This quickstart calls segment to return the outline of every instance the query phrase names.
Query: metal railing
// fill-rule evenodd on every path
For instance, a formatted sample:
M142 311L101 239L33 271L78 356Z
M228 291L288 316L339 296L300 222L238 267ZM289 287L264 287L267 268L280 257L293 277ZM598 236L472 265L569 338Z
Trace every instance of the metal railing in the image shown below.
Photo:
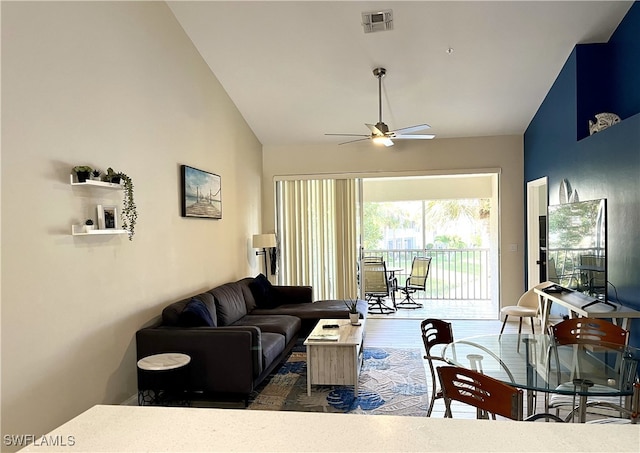
M394 250L383 249L377 250L364 250L364 256L382 256L386 263L388 269L397 268L403 269L395 273L399 287L404 286L407 278L410 274L413 258L417 256L432 257L426 286L425 295L420 295L419 298L446 300L490 300L489 279L490 274L489 257L489 249L472 248L474 249L416 249Z

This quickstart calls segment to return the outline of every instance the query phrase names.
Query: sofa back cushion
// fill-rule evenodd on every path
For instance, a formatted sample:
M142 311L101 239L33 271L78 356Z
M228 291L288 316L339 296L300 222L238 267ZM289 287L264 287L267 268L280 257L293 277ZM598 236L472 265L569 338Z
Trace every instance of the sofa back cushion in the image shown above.
M247 309L247 313L251 313L256 307L256 302L249 286L250 283L255 279L251 277L246 277L236 282L241 288L245 302L246 307Z
M241 286L238 282L224 284L209 291L213 296L215 300L218 323L219 326L226 326L232 324L247 314L247 310Z

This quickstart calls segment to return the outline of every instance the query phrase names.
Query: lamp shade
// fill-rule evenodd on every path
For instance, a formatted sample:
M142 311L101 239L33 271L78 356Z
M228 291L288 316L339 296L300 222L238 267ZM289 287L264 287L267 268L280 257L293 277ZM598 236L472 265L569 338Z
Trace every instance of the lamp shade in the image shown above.
M268 234L261 234L253 235L253 248L268 248L277 247L276 236L273 232Z

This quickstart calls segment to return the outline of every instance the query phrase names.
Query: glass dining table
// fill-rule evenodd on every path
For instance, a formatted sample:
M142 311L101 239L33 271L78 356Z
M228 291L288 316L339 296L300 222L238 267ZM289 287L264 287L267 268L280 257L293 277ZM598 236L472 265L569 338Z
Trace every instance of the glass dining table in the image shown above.
M453 365L476 370L525 391L527 399L527 416L533 415L535 407L534 398L538 392L553 393L572 396L581 422L585 422L587 402L596 397L608 397L607 401L616 400L616 405L631 411L632 401L638 401L638 386L633 384L637 378L637 371L640 360L640 349L634 347L600 343L596 346L587 344L575 345L556 345L550 335L514 334L495 334L472 337L458 340L445 346L443 356L446 361ZM516 348L519 340L525 347Z

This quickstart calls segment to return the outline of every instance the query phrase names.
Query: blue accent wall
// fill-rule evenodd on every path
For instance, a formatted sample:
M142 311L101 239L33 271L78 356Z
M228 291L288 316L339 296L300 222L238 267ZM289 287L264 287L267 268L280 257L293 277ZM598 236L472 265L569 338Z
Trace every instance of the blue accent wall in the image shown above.
M578 193L580 200L607 198L608 244L608 278L617 290L617 298L621 303L640 310L640 1L635 1L607 44L577 44L524 134L524 169L525 183L547 175L548 181L549 204L557 204L560 182L566 178ZM588 120L601 112L614 112L622 118L621 122L589 137ZM632 323L632 344L640 346L640 319ZM616 300L616 291L609 285L609 298Z

